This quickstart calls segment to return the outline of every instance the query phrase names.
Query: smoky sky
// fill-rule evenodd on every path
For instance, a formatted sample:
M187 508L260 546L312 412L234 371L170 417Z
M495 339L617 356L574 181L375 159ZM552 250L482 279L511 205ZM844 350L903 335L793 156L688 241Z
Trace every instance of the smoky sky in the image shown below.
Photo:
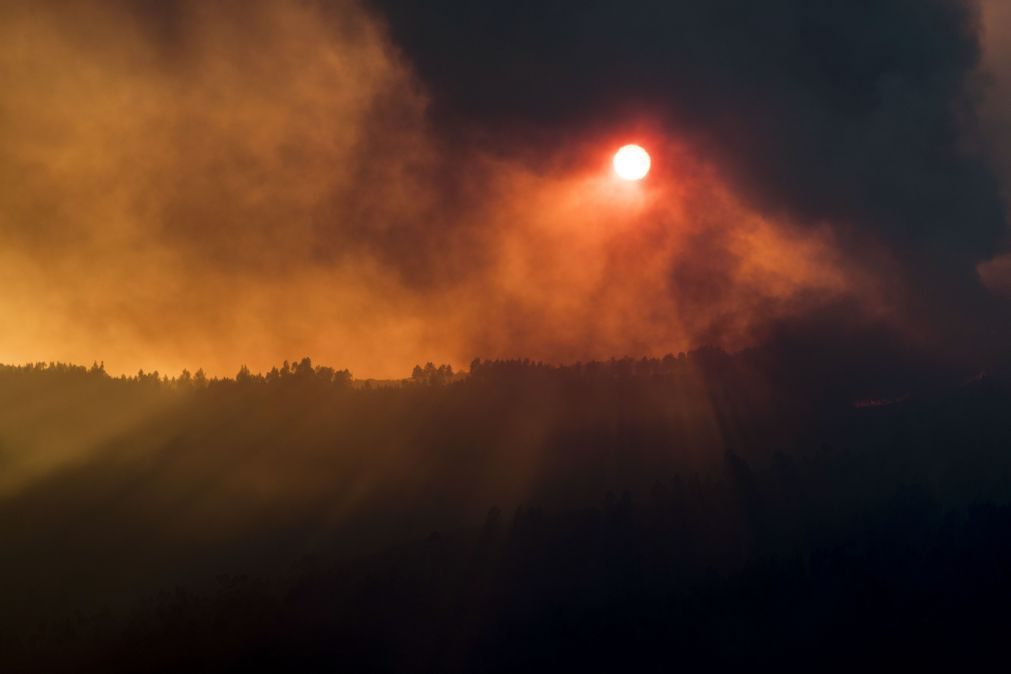
M991 60L1007 31L987 29L977 3L956 0L631 2L490 1L120 2L46 2L0 7L0 120L0 283L0 360L106 360L112 369L204 367L223 374L308 354L361 375L395 376L428 359L463 365L475 357L527 357L557 361L661 354L705 345L747 348L810 316L818 324L881 322L907 336L934 336L947 344L992 331L1004 304L991 289L1008 287L1007 236L996 136L1005 132L1011 112L992 105L1000 71ZM654 155L654 173L635 190L616 186L606 167L611 152L629 140L645 143Z
M979 122L979 103L989 94L980 74L983 50L981 6L965 0L868 0L849 2L795 0L686 2L491 2L374 0L389 22L392 34L435 94L434 117L451 135L463 128L506 154L525 143L583 134L621 119L647 121L685 139L716 164L738 192L759 208L801 224L831 223L841 242L857 255L872 242L880 242L902 266L900 301L917 314L935 314L936 323L968 323L997 310L978 281L976 265L993 257L1006 243L1005 206Z
M452 134L461 122L483 132L506 153L521 141L570 136L623 119L648 118L692 139L755 202L803 221L828 221L872 229L876 235L913 253L943 251L953 264L967 264L993 252L1003 229L1003 210L992 174L974 147L975 71L980 62L979 9L963 0L813 0L680 2L434 1L373 0L388 19L394 38L435 94L435 113Z

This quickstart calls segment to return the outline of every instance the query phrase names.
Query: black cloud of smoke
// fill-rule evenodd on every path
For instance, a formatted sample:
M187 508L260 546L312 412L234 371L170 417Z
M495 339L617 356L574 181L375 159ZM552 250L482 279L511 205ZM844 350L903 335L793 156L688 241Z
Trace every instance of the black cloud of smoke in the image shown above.
M992 311L975 275L975 265L996 253L1006 225L996 177L985 160L977 120L981 35L979 6L966 0L834 0L592 1L575 3L562 1L370 0L388 22L393 38L434 94L433 119L449 132L486 142L502 152L644 119L690 141L699 153L715 162L737 190L759 208L802 224L830 223L854 252L873 241L881 243L900 262L913 311L942 314Z
M971 147L975 92L970 78L980 60L978 14L973 3L956 0L866 0L842 3L825 0L677 2L506 2L372 0L386 14L394 37L436 96L436 110L456 125L461 121L485 129L506 128L564 135L633 115L656 116L673 131L690 134L757 201L805 219L866 224L891 241L972 258L992 251L1003 226L1002 207L989 169Z

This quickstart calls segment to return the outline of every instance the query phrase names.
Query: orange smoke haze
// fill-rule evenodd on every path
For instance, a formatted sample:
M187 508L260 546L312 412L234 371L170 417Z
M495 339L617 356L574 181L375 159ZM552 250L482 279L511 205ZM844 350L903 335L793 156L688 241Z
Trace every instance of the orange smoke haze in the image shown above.
M403 377L415 363L433 360L463 366L472 359L518 356L557 361L671 353L711 343L735 350L752 344L769 322L854 293L876 296L865 268L842 259L827 228L796 228L749 210L689 142L616 124L612 134L544 150L555 159L532 168L521 161L446 148L427 127L425 93L376 22L351 4L327 13L310 5L255 4L239 14L205 3L188 4L177 35L157 34L142 20L110 3L87 8L10 6L2 11L0 134L0 362L104 360L110 372L195 369L230 376L244 363L255 371L306 354L364 377ZM633 140L650 149L654 170L642 184L616 181L608 163L616 147Z

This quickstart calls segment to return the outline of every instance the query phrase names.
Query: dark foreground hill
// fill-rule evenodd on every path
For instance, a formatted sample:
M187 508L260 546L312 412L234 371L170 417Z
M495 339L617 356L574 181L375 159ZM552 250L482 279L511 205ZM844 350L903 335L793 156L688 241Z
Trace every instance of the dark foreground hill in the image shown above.
M962 664L996 650L1011 620L1011 389L1002 373L901 386L819 385L817 374L785 376L753 356L700 352L686 357L555 367L519 362L475 363L467 377L423 368L401 386L354 386L348 374L303 363L260 377L244 372L234 380L110 378L99 368L44 367L6 368L0 373L0 542L0 659L10 671L606 671L772 665L834 670L885 656L904 668L916 662Z

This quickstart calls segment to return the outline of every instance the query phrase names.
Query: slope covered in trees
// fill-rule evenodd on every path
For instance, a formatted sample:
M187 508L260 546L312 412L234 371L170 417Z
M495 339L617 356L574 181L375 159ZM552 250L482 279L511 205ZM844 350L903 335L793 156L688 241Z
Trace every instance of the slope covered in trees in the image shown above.
M0 539L5 543L0 572L0 653L19 671L217 671L350 669L448 671L603 668L653 661L667 649L678 663L778 661L801 635L819 664L840 648L856 659L878 652L900 654L929 638L938 644L913 654L933 658L991 644L1010 590L1011 390L1000 372L963 381L939 380L911 389L819 386L817 372L783 371L763 355L702 351L676 357L556 366L520 361L475 361L463 375L445 367L419 366L409 379L380 386L304 360L258 375L245 369L229 380L196 375L111 377L99 366L0 367Z

